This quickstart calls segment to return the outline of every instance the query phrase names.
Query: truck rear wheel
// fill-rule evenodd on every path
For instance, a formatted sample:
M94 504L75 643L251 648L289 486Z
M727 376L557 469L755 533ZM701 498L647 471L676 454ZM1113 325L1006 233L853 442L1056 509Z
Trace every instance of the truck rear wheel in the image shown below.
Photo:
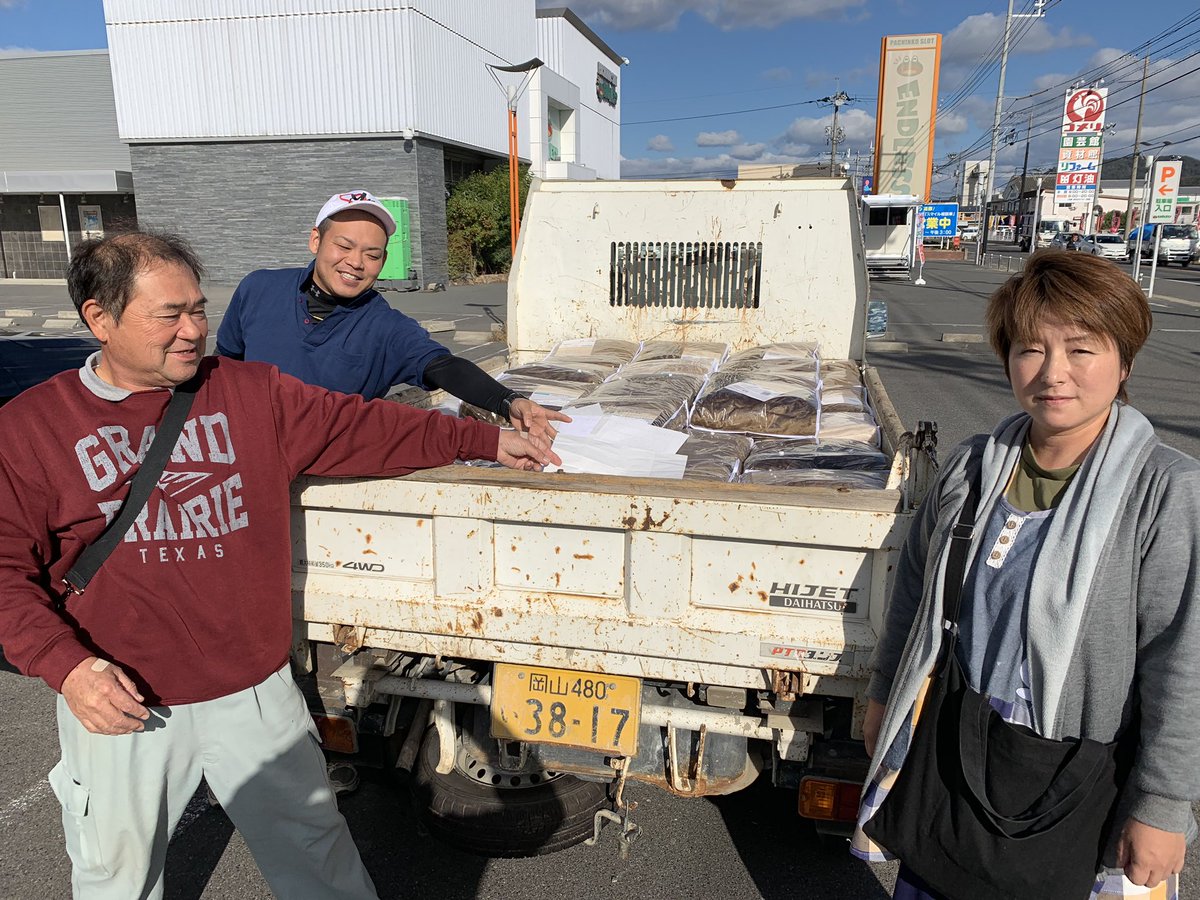
M430 833L461 850L489 857L526 857L546 854L568 848L592 836L594 816L598 810L611 808L607 784L590 782L557 772L514 774L504 772L459 750L455 767L447 776L436 771L440 743L436 730L430 729L424 738L410 786L418 816Z

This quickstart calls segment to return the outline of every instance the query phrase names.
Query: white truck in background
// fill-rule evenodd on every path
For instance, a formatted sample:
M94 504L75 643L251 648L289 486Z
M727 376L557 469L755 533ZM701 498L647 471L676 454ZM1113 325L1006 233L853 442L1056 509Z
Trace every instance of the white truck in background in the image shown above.
M586 336L728 342L734 349L780 341L819 340L824 358L856 359L893 463L886 490L849 490L537 473L454 465L395 479L301 479L293 491L295 662L318 677L309 686L327 753L409 772L420 817L431 832L470 851L501 856L540 854L599 837L604 822L617 822L623 852L638 832L625 791L632 780L691 797L732 793L761 777L798 794L799 812L834 830L853 820L866 763L860 740L868 661L879 633L895 559L934 470L934 429L903 427L876 371L864 360L868 282L855 196L843 180L719 182L535 182L529 197L508 296L509 362L538 360L561 340Z
M1032 221L1035 217L1031 214L1024 214L1022 218L1021 236L1018 240L1019 248L1024 252L1029 252L1031 243L1031 231L1036 227L1035 245L1034 249L1044 249L1049 247L1056 236L1070 232L1073 224L1071 220L1053 217L1038 218L1035 225Z
M1177 224L1145 224L1130 232L1128 245L1130 258L1140 250L1142 260L1152 260L1157 245L1158 261L1163 265L1178 263L1184 267L1190 266L1193 261L1200 258L1200 232L1195 224L1189 223ZM1161 237L1156 233L1161 229Z

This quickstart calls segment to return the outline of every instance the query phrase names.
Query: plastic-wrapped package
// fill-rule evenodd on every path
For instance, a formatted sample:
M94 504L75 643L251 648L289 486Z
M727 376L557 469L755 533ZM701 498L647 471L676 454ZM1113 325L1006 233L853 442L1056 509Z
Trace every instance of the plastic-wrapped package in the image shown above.
M651 360L627 365L614 377L581 397L573 406L598 405L603 412L637 420L660 427L682 430L686 425L688 409L704 384L707 372L703 363L689 360ZM563 410L570 416L571 406Z
M701 432L692 432L678 451L688 457L684 475L684 479L704 480L733 481L739 473L743 461L753 445L753 440L742 435Z
M556 360L555 362L542 361L521 366L508 370L503 376L517 376L551 382L596 385L601 383L616 371L616 367L607 364L583 361Z
M729 351L728 344L717 342L688 342L664 340L651 340L643 343L633 362L640 362L650 360L679 359L689 360L693 359L706 362L710 370L714 369L724 361Z
M593 384L571 381L553 380L549 378L520 374L518 369L498 375L496 380L510 389L525 395L538 404L548 409L559 410L573 403L581 396L593 388ZM463 401L460 415L503 427L509 427L511 423L496 414ZM555 370L566 372L570 370Z
M751 347L731 355L728 360L727 365L739 365L745 362L803 359L819 360L820 345L815 342L778 342L770 344Z
M841 412L864 412L867 408L865 389L857 386L831 386L822 379L820 395L820 402L822 415Z
M818 431L818 441L822 443L833 442L837 443L854 442L877 448L880 446L880 430L870 411L854 412L827 412L822 408Z
M562 340L542 361L547 364L572 366L578 363L585 363L608 366L615 369L633 360L641 345L637 342L615 339L593 338Z
M836 470L822 469L795 469L791 470L763 470L747 471L741 476L740 482L748 484L786 486L793 487L827 487L843 489L881 489L886 487L888 472L883 471Z
M823 386L834 388L843 387L857 387L862 385L862 378L860 370L857 364L850 360L830 360L822 359L819 366L821 379Z
M694 406L690 420L692 427L713 431L797 437L815 437L817 428L818 384L815 370L797 369L788 360L778 364L760 361L755 365L725 366L712 376Z
M663 358L661 359L639 359L621 368L610 381L638 376L658 375L667 373L692 376L704 379L711 375L712 369L708 361L695 358Z
M819 444L809 441L782 439L757 440L744 465L745 472L802 469L845 470L881 470L886 472L890 467L890 462L884 454L867 444L855 442L827 442Z

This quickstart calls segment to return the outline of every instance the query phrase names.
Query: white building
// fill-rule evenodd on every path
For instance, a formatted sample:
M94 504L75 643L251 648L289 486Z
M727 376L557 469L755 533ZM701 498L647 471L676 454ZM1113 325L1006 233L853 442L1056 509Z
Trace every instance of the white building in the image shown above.
M255 267L297 265L308 260L307 234L317 209L335 191L364 187L380 196L406 198L410 217L411 267L405 276L420 285L443 285L448 280L445 205L448 187L471 171L504 163L508 146L507 101L488 66L516 65L536 57L547 63L536 72L518 107L519 156L540 176L619 178L619 56L567 9L537 11L533 0L176 0L104 0L119 135L129 146L141 225L179 232L192 241L216 281L234 281ZM498 74L506 84L519 84L520 75Z

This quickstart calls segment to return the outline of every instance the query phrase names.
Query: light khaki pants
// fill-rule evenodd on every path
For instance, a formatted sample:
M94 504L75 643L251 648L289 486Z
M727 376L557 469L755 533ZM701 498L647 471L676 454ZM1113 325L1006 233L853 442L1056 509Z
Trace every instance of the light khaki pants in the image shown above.
M245 840L268 883L280 900L374 900L377 896L327 780L325 762L303 697L286 667L256 686L216 700L153 709L145 731L121 736L96 735L86 731L59 696L58 723L62 758L48 776L61 807L75 900L156 900L163 896L163 877L168 841L203 777Z

